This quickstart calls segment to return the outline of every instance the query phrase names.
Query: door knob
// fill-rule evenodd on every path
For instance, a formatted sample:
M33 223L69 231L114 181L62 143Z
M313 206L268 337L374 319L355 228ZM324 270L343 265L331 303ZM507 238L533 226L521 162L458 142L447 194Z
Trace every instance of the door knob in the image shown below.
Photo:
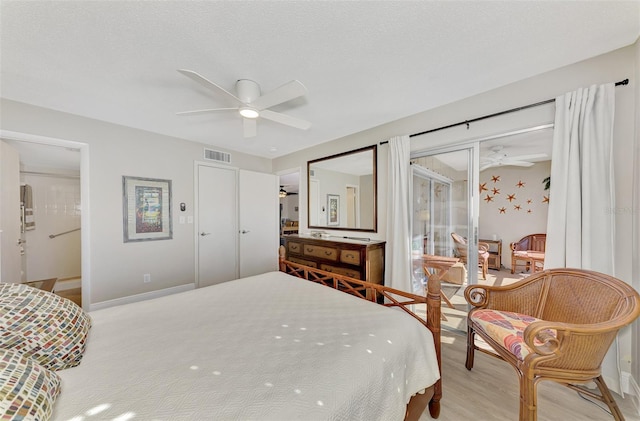
M241 234L245 234L251 232L248 230L241 230L240 232Z
M206 236L212 234L207 232L206 232L202 232L201 231L200 236Z

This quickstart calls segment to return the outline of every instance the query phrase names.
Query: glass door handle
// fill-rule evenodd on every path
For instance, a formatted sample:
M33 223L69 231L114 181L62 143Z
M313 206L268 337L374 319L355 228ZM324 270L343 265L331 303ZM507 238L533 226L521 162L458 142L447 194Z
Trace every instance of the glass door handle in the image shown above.
M212 234L207 232L206 232L202 232L201 231L200 236L206 236Z

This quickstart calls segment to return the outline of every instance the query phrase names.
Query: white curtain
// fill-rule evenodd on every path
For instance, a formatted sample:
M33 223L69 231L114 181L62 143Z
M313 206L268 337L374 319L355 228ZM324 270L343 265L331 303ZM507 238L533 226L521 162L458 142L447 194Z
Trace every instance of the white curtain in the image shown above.
M411 270L411 253L410 242L411 238L410 229L410 182L411 178L410 165L410 141L407 135L389 138L387 206L386 251L385 284L393 288L413 293Z
M615 90L613 83L577 90L556 98L556 109L552 156L550 197L545 260L545 268L568 267L588 269L614 275L614 187L612 159L612 146Z
M556 108L551 169L551 182L544 269L563 267L588 269L615 276L614 266L615 232L615 205L612 157L615 90L613 83L576 90L556 98ZM603 375L611 389L620 393L620 374L618 370L618 356L617 343L614 343L603 363Z

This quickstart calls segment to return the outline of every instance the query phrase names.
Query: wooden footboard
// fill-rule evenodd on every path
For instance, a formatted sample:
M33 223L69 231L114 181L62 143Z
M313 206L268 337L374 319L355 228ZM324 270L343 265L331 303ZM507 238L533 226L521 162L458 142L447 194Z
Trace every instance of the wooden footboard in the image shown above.
M279 252L280 256L279 267L280 271L348 293L369 301L375 302L387 307L397 307L412 316L432 332L438 362L438 366L441 372L441 298L440 281L438 276L430 276L428 279L426 296L422 296L351 278L292 262L286 260L284 247L281 246ZM418 394L413 397L407 406L405 420L418 420L428 404L432 418L438 418L440 410L440 402L442 395L441 379L426 390L424 394ZM427 312L426 320L411 309L414 304L426 304Z

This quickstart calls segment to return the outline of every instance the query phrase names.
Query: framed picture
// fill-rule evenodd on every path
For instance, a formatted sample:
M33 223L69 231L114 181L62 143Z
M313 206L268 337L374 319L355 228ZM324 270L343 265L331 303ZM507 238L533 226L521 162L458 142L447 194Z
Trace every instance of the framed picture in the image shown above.
M166 180L123 176L123 217L124 243L129 242L159 240L172 239L171 196L171 180Z
M330 226L337 226L340 222L339 223L340 196L332 194L327 194L327 201L328 217L327 224Z

